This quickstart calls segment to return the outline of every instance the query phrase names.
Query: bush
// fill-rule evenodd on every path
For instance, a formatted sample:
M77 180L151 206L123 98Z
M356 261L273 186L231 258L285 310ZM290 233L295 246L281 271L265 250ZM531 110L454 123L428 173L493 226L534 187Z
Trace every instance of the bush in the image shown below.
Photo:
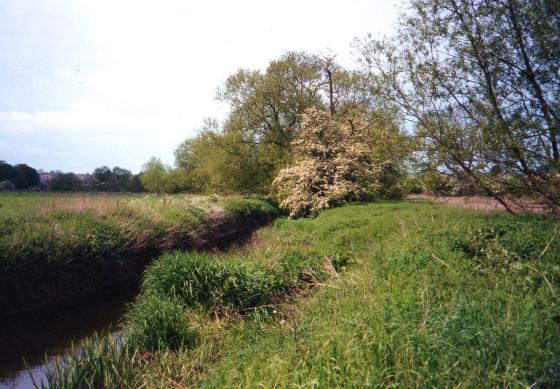
M239 216L244 216L250 214L270 217L274 217L278 216L278 209L272 202L262 199L236 198L227 198L222 201L225 212L232 215Z
M11 181L5 180L0 182L0 192L5 191L12 191L16 190L16 186Z
M483 226L468 228L460 234L450 237L451 247L464 253L466 257L475 263L477 268L482 271L499 271L504 273L513 270L520 270L523 264L539 258L550 237L542 234L542 231L551 231L553 220L531 216L518 217L516 221L503 217L489 218ZM560 246L554 239L543 256L548 257L557 255Z
M187 320L187 313L181 302L175 299L152 295L142 295L132 307L126 315L125 320L127 329L126 333L128 337L127 341L129 346L147 350L155 351L167 348L174 350L185 347L190 347L194 345L196 338L196 331L191 328Z
M294 164L280 171L273 184L278 190L278 196L281 201L280 205L288 211L291 217L315 216L321 211L348 201L363 199L377 193L379 188L378 175L382 166L373 164L373 149L367 141L370 127L361 120L352 116L336 119L328 113L309 108L302 116L303 122L301 130L293 143Z

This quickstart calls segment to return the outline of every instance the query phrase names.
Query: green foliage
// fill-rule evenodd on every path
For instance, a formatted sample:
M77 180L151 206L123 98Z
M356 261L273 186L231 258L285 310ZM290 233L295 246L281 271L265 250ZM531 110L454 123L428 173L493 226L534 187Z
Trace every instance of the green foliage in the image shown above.
M135 187L138 184L135 182L131 183L133 176L129 170L115 166L112 170L106 166L101 166L103 167L96 168L92 174L94 179L93 185L93 189L101 191L113 191L122 192L129 191L138 192L142 190Z
M222 200L224 211L229 214L237 216L242 216L250 214L265 216L271 218L278 216L278 209L276 205L269 200L260 199L242 198L229 197Z
M185 175L183 171L166 166L162 161L154 157L152 157L144 166L141 174L140 175L140 181L143 187L150 192L158 193L160 194L164 193L168 194L177 193L188 189L187 177Z
M207 211L230 207L228 212L237 216L235 223L242 223L244 218L265 222L275 216L277 210L270 204L261 200L230 199L226 198L212 201L199 197L180 195L162 197L156 196L102 196L30 194L5 194L0 196L1 211L0 216L0 306L4 312L10 312L48 303L136 278L147 260L165 250L193 246L200 235L224 221L220 218L216 220L207 217Z
M344 69L336 64L333 58L326 58L302 52L288 52L278 59L271 62L265 72L242 69L228 78L217 97L230 105L230 113L222 127L214 120L207 120L197 136L182 143L176 151L176 164L187 176L192 189L201 192L242 193L247 194L258 193L271 194L274 190L271 185L278 172L288 164L292 150L292 142L301 128L302 114L309 108L321 109L342 114L358 108L369 112L373 96L368 90L361 74Z
M48 185L48 189L52 191L77 191L82 189L82 184L78 177L73 173L58 173L49 181Z
M422 170L439 171L457 178L462 187L466 184L488 194L501 197L531 193L555 211L560 207L560 132L560 74L557 67L560 62L560 8L557 1L506 0L470 2L451 0L411 0L401 18L395 36L379 41L368 38L358 44L365 73L371 77L371 87L377 90L388 107L399 107L401 114L414 124L419 143L417 159Z
M277 281L275 275L240 262L234 261L220 261L206 254L190 253L175 253L162 256L149 267L143 279L142 288L144 293L177 298L183 305L192 307L199 305L207 308L223 306L243 310L259 306L265 305L277 288Z
M207 373L183 382L200 387L292 386L318 387L380 387L529 386L536 382L545 386L557 386L560 380L557 368L558 363L560 331L556 322L560 311L556 295L560 287L560 275L557 262L560 246L553 243L539 261L530 263L553 285L553 291L538 273L526 267L521 271L496 269L481 273L476 262L469 261L454 243L468 230L488 225L501 233L501 244L517 254L521 247L528 247L527 259L542 251L554 233L554 221L540 217L523 218L499 214L488 217L475 212L425 204L383 203L375 205L354 205L326 211L314 220L281 221L278 233L287 234L289 241L300 250L309 245L316 249L334 251L346 246L356 260L333 287L323 288L310 299L301 300L288 310L277 325L255 327L247 324L228 340L227 352ZM295 265L301 256L291 251L285 257ZM516 248L512 248L519 237L524 241Z
M0 160L0 183L5 181L10 182L18 189L26 189L32 187L36 187L40 185L40 179L37 171L33 168L25 164L20 164L13 166L5 162Z
M125 319L127 341L127 347L138 348L142 350L155 351L165 349L175 350L186 347L191 347L195 344L196 338L196 331L189 325L187 313L180 301L173 299L148 294L141 296L126 314Z
M250 245L219 255L188 253L167 254L155 261L146 273L142 294L136 304L146 304L138 315L144 323L159 308L158 301L171 301L178 324L196 320L197 338L194 345L169 351L162 348L144 364L133 368L135 379L149 386L167 386L170 381L179 387L382 387L529 386L535 384L555 388L560 381L557 367L560 350L559 306L560 272L557 261L560 245L554 238L557 228L554 220L539 216L513 216L499 213L489 214L425 203L405 202L380 202L376 204L359 204L327 210L315 219L280 219L272 226L262 230ZM510 257L525 263L521 269L488 266L481 272L480 263L504 263ZM239 311L263 303L270 307L267 315L258 315L259 309ZM230 314L232 307L243 315L243 320L227 320L240 316L216 315L223 310ZM490 249L496 245L508 250L508 254ZM158 326L149 331L157 339ZM313 294L303 292L310 287L316 287ZM91 370L88 361L80 369Z
M542 231L552 231L554 221L527 216L513 223L499 218L491 218L481 226L468 228L462 233L450 238L453 247L458 249L477 265L477 269L484 271L496 271L506 273L526 270L526 266L532 266L535 261L539 261L544 249ZM548 249L553 253L560 251L560 243L552 239ZM554 238L554 232L551 238Z
M31 167L26 164L18 164L13 167L19 172L20 179L15 182L17 189L24 189L32 187L36 187L40 185L40 178L37 170Z
M320 211L347 202L375 198L381 195L385 197L400 197L399 185L400 172L398 167L402 162L402 149L390 154L388 150L405 148L405 139L396 128L384 127L390 123L380 122L374 127L371 122L367 124L365 115L355 112L350 112L343 115L333 116L327 112L310 109L302 115L303 121L302 128L293 143L292 164L279 172L273 183L278 190L277 196L280 200L280 205L287 210L291 217L316 216Z
M0 192L4 192L15 191L16 189L16 187L12 182L7 180L2 180L4 181L0 181Z

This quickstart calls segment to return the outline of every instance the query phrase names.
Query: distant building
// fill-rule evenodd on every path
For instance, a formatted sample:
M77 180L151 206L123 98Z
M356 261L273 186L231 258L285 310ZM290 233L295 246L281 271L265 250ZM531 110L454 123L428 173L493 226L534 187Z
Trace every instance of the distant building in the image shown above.
M38 172L40 180L41 185L48 185L48 184L58 173L52 171L50 172L45 172L41 170L38 170Z

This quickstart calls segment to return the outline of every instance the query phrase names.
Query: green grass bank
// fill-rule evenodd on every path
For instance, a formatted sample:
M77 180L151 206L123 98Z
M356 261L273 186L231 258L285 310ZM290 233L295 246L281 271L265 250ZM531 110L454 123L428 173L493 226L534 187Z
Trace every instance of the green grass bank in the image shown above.
M125 317L125 346L118 350L108 339L90 340L84 352L64 360L51 369L47 383L53 388L112 387L182 388L249 387L308 388L366 387L557 387L560 383L560 242L556 220L538 216L514 216L503 213L484 213L432 204L408 201L353 205L327 211L311 221L279 219L271 227L262 228L248 245L217 256L179 252L167 254L155 261L145 273L140 295Z
M174 195L170 196L140 195L94 195L74 194L64 195L21 193L17 194L0 194L0 309L5 315L67 300L75 296L137 279L150 259L169 249L197 249L219 245L273 219L277 211L275 207L263 200L209 196Z

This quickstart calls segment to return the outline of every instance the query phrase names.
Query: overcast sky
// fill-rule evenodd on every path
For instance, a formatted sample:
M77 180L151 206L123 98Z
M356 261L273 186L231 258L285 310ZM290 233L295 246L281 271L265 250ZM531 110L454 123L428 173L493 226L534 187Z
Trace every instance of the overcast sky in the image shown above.
M239 68L264 69L269 61L289 50L328 51L338 53L339 62L352 65L351 42L356 37L389 35L398 11L395 0L313 0L253 1L201 0L0 0L0 159L13 163L26 163L39 169L87 172L101 165L120 166L138 172L150 156L157 156L169 163L173 163L173 150L183 140L194 135L205 117L223 118L228 109L215 100L216 89Z

